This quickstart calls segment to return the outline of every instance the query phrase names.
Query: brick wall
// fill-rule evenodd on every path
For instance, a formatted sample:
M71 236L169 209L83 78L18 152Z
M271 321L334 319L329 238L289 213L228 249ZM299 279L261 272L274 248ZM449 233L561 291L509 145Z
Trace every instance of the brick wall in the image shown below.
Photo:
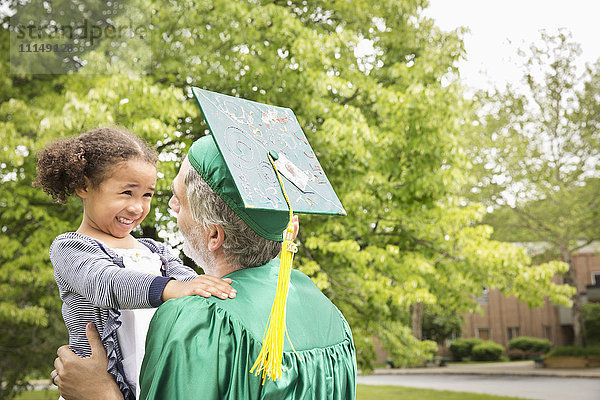
M497 290L490 290L487 297L487 305L485 298L479 299L484 314L464 314L465 322L462 328L462 338L478 337L487 338L506 347L511 336L529 336L549 339L555 345L561 345L572 344L572 330L571 326L560 324L559 313L559 308L546 300L543 307L530 308L524 303L520 302L513 296L504 296ZM573 255L573 262L576 269L579 282L578 290L585 294L586 286L593 284L592 277L596 273L600 279L600 253L584 252ZM555 279L558 283L560 278Z

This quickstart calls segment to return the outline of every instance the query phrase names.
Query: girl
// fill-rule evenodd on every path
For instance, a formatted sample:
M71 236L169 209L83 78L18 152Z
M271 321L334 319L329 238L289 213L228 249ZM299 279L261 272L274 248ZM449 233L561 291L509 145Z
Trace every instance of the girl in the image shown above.
M69 347L81 357L91 356L91 351L85 333L87 323L94 322L107 352L108 370L115 378L125 399L134 399L139 395L138 378L144 351L147 329L156 308L166 300L188 295L217 296L223 299L235 297L235 290L228 285L232 281L205 275L199 276L169 252L164 245L151 239L136 239L129 233L147 217L155 188L157 172L157 154L135 135L116 128L104 128L90 131L73 138L53 143L38 154L37 177L34 185L40 186L56 201L66 203L67 197L76 194L83 201L83 218L78 230L59 235L50 246L50 257L63 306L62 314L69 333Z

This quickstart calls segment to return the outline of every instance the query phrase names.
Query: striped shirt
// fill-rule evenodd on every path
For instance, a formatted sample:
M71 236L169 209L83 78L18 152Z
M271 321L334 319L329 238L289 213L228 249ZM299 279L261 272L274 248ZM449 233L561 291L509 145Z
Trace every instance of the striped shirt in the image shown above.
M87 323L94 322L107 353L108 361L108 372L112 374L126 399L136 399L124 377L121 353L116 332L120 325L120 309L157 308L161 303L162 292L168 281L173 278L182 281L193 280L197 275L194 270L184 265L180 259L172 255L164 245L151 239L138 239L141 243L160 256L163 265L161 269L162 277L124 268L123 258L112 249L89 237L75 232L58 235L50 247L50 259L54 268L54 275L62 302L62 314L69 333L69 348L81 357L91 356L91 350L85 334Z

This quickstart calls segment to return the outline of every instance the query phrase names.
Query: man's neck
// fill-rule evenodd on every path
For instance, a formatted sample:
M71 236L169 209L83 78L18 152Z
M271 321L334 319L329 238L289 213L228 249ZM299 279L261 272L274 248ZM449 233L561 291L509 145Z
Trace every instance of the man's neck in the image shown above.
M205 273L216 277L221 278L227 275L240 269L239 267L234 267L230 265L225 265L227 266L218 267L214 268L213 266L204 268Z
M206 274L221 278L231 273L240 269L239 266L232 265L228 263L226 258L221 248L211 254L213 256L211 260L207 262L202 266L204 271Z

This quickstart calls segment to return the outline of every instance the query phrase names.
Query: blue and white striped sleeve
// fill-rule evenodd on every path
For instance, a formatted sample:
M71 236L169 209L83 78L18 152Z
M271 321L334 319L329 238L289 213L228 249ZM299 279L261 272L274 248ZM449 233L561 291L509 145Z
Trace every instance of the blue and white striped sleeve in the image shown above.
M50 256L54 269L54 273L57 284L67 290L81 295L94 305L101 308L126 309L149 308L156 307L162 303L159 296L158 305L155 296L151 300L151 291L162 290L170 278L134 271L119 267L112 260L97 244L90 240L71 237L67 238L57 238L50 247Z
M193 269L183 264L182 260L171 253L167 246L162 243L154 241L155 240L144 238L143 241L152 245L156 250L166 261L166 275L180 281L189 281L199 276Z

